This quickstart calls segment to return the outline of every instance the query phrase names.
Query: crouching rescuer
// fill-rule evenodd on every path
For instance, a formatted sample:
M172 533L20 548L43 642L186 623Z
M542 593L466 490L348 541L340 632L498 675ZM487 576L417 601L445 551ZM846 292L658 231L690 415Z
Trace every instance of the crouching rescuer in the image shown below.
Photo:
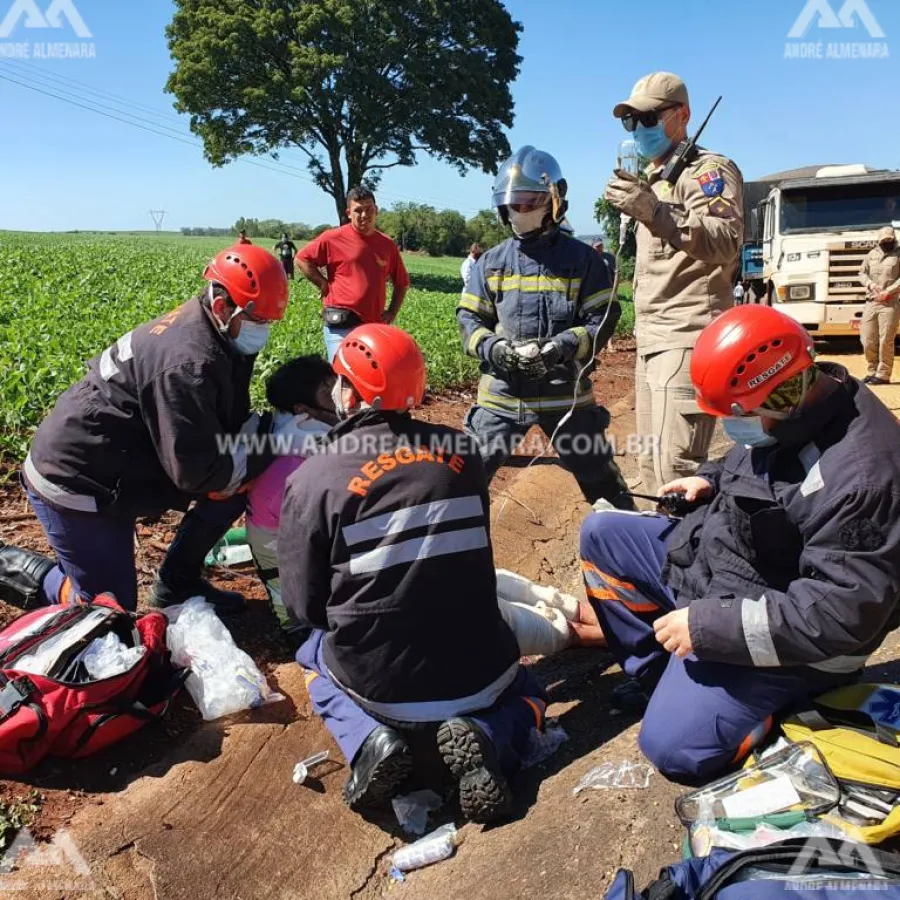
M492 821L509 813L512 797L509 781L518 772L533 730L543 728L547 695L530 671L519 664L519 646L499 610L489 527L489 500L482 462L469 437L450 428L414 420L408 412L424 397L427 367L414 338L393 326L369 323L345 338L335 357L335 403L341 422L330 432L323 452L308 459L288 480L282 512L278 548L283 602L298 626L314 629L296 656L306 671L311 703L337 741L352 770L343 794L354 810L400 795L413 763L407 739L409 730L435 728L439 753L457 783L463 815L476 822Z
M634 682L613 699L620 706L647 706L639 742L649 760L672 779L701 784L742 760L773 726L773 719L812 697L856 678L870 655L900 620L900 425L874 394L836 363L814 363L813 341L800 323L772 308L747 304L725 312L702 330L691 358L691 376L701 409L719 418L736 445L723 460L704 464L696 474L664 485L663 492L682 491L694 507L681 521L658 515L629 516L613 511L590 515L582 527L581 548L585 583L612 652Z
M473 269L456 311L465 352L480 361L482 374L476 403L466 417L465 430L477 438L489 480L534 423L539 425L551 439L562 463L575 477L588 503L604 498L619 508L634 509L604 433L611 419L607 410L595 402L589 377L596 353L608 344L621 314L604 261L588 246L560 230L565 214L567 185L557 161L547 153L525 145L502 165L494 186L493 203L503 223L511 227L514 236L485 253Z
M137 595L134 549L136 519L188 508L159 571L154 596L156 605L167 606L200 594L224 613L244 608L241 594L217 589L202 577L204 557L246 507L243 487L271 462L271 450L252 453L243 439L257 433L260 418L251 414L249 387L256 356L266 343L271 323L283 318L288 301L288 282L280 262L262 248L244 244L221 251L205 269L208 288L167 315L133 329L89 363L86 376L63 394L37 431L23 467L22 482L57 561L25 550L0 544L0 597L22 607L87 600L102 592L111 592L125 609L136 609ZM229 448L222 439L235 438Z

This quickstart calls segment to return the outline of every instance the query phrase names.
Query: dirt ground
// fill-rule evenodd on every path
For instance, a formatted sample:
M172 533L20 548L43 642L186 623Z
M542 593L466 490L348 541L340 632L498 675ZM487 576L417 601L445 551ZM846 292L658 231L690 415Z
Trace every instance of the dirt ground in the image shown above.
M248 614L231 626L237 643L250 653L288 700L222 721L204 724L186 693L167 719L91 760L46 762L24 779L0 781L0 802L15 802L37 789L43 801L32 830L41 841L76 849L0 878L0 895L27 898L113 897L125 900L205 900L209 898L309 900L464 898L599 898L620 866L635 869L641 885L678 857L683 835L672 806L681 789L654 773L647 790L571 793L581 776L603 761L639 761L636 720L610 712L609 693L624 677L605 652L572 651L533 663L552 696L550 712L570 738L547 763L523 775L514 821L498 827L463 826L462 843L453 859L410 875L402 885L388 877L388 857L404 840L389 809L368 821L348 812L339 793L348 773L332 740L311 710L299 670L279 637L261 587L247 566L234 571L215 569L216 581L241 590L252 600ZM533 465L530 458L516 458L498 474L491 487L496 564L574 592L581 590L576 553L578 528L589 510L573 480L552 461L552 451ZM611 433L622 438L634 432L633 346L620 342L604 355L594 388L613 416ZM0 490L0 540L46 551L42 533L15 482ZM178 520L173 516L139 527L135 549L144 597ZM429 399L422 417L458 426L473 396L463 393ZM900 643L893 634L868 673L873 679L896 681ZM294 763L326 747L333 756L303 787L290 782ZM637 483L635 460L618 458L627 481ZM452 803L431 819L432 827L455 818ZM17 612L0 604L0 623L11 620ZM859 366L852 355L839 361Z

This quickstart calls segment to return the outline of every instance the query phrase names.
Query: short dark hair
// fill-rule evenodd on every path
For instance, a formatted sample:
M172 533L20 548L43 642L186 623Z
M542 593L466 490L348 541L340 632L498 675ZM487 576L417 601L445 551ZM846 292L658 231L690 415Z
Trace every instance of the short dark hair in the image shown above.
M375 195L372 190L364 186L356 186L351 188L347 195L347 202L348 208L351 203L356 202L364 203L370 201L377 206Z
M266 396L270 405L279 411L293 412L295 406L299 404L316 407L316 395L323 382L334 375L331 365L322 357L316 354L312 354L295 358L283 364L270 376L266 383Z

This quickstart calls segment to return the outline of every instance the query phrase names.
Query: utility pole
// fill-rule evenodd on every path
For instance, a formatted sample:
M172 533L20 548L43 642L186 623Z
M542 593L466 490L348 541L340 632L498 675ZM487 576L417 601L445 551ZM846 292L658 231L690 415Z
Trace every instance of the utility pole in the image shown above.
M150 215L155 225L156 232L159 233L161 230L163 219L166 214L166 210L150 210Z

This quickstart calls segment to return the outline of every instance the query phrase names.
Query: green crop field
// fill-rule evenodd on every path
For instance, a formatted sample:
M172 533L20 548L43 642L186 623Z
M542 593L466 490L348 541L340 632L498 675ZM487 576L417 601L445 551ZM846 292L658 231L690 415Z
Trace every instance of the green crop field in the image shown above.
M230 242L222 238L188 238L175 235L33 234L2 232L0 236L0 454L22 459L31 433L60 393L82 376L87 361L132 328L177 306L202 287L204 262ZM429 387L438 390L471 382L477 374L475 362L462 354L454 311L460 288L459 259L406 256L413 284L397 324L411 332L420 343L429 364ZM254 400L261 405L263 381L281 362L298 354L323 351L317 291L300 277L291 286L291 301L285 321L276 328L257 365ZM630 331L633 320L631 304L626 304L619 331Z

